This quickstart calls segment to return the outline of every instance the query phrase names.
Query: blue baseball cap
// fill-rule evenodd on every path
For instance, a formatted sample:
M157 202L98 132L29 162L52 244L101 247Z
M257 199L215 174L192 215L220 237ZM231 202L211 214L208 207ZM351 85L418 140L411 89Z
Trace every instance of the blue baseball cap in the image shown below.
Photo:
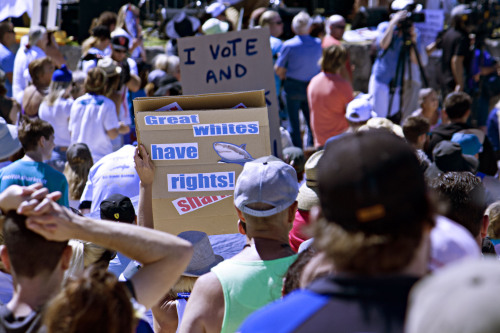
M234 192L234 204L242 212L252 216L261 217L267 217L278 213L286 209L296 201L299 187L298 184L296 172L293 167L273 156L267 156L245 163L243 170L237 180ZM264 203L270 205L271 208L262 210L254 209L247 206L256 203Z
M462 153L465 155L475 155L482 151L482 145L479 139L475 134L458 132L458 133L453 134L451 141L454 142L459 143L462 149Z
M65 64L63 64L60 69L55 70L52 77L52 81L57 82L71 82L72 80L72 73L67 67Z

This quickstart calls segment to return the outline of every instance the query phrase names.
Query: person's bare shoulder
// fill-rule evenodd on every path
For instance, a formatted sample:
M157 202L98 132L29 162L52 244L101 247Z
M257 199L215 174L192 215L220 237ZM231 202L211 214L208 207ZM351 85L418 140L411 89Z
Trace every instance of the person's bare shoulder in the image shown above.
M222 287L217 277L214 273L210 272L197 279L187 304L180 328L180 332L188 332L192 333L201 332L220 332L224 316L224 297Z

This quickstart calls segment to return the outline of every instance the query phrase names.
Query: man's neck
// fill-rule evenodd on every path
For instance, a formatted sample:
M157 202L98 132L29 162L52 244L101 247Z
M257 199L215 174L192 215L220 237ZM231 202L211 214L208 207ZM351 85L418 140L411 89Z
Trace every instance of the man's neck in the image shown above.
M288 237L277 238L258 237L254 237L250 238L247 235L247 243L243 251L242 251L234 257L234 259L247 260L273 260L282 258L290 256L295 253L289 245Z
M32 311L37 311L49 301L61 288L61 281L55 279L53 274L49 276L30 278L21 278L15 282L13 297L7 304L7 308L13 313L14 317L27 317Z
M43 154L38 150L34 150L36 151L27 151L22 159L22 160L27 161L42 162L44 161Z

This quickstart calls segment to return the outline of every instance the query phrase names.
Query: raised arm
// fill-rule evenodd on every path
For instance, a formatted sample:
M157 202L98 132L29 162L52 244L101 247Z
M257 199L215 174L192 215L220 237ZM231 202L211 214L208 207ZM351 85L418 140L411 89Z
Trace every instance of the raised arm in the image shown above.
M49 200L45 199L34 209L25 209L20 212L29 216L26 223L28 228L48 239L62 241L72 239L78 239L94 243L103 247L118 251L131 258L140 262L144 266L131 279L135 289L138 302L149 308L158 302L163 295L171 288L188 265L192 255L192 247L190 243L177 237L163 232L128 224L94 220L90 218L79 216Z
M138 208L138 225L150 228L154 228L153 212L152 205L152 189L155 171L155 167L152 161L148 155L143 145L141 145L136 148L134 157L135 167L140 179L139 207Z

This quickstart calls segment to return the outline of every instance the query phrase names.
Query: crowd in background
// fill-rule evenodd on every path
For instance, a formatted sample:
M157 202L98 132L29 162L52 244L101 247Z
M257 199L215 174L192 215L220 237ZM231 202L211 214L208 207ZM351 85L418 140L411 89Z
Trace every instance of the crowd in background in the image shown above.
M468 18L470 7L461 4L446 11L447 26L432 45L422 45L420 32L407 17L415 4L410 0L396 0L390 3L391 17L377 26L372 46L374 60L367 92L353 91L354 65L343 36L350 19L337 14L324 18L299 11L287 28L279 12L255 1L243 28L268 29L281 126L282 157L264 156L244 164L232 197L238 218L235 234L222 237L219 242L242 245L228 253L217 253L211 237L195 229L175 236L155 230L152 196L155 167L144 146L136 144L133 98L182 95L182 87L190 84L182 78L176 40L187 36L221 34L240 29L232 4L217 1L207 6L201 18L182 11L160 25L168 38L164 51L148 63L139 8L129 3L115 12L103 12L92 24L76 68L70 69L51 32L40 25L21 38L17 53L10 51L16 42L13 24L8 19L0 24L0 212L3 221L0 276L0 332L307 332L494 332L500 329L492 292L498 288L500 243L500 182L497 169L500 156L499 111L495 104L500 91L496 60L478 44ZM436 49L442 49L437 86L428 87L421 70ZM293 37L281 40L284 30L291 29Z

